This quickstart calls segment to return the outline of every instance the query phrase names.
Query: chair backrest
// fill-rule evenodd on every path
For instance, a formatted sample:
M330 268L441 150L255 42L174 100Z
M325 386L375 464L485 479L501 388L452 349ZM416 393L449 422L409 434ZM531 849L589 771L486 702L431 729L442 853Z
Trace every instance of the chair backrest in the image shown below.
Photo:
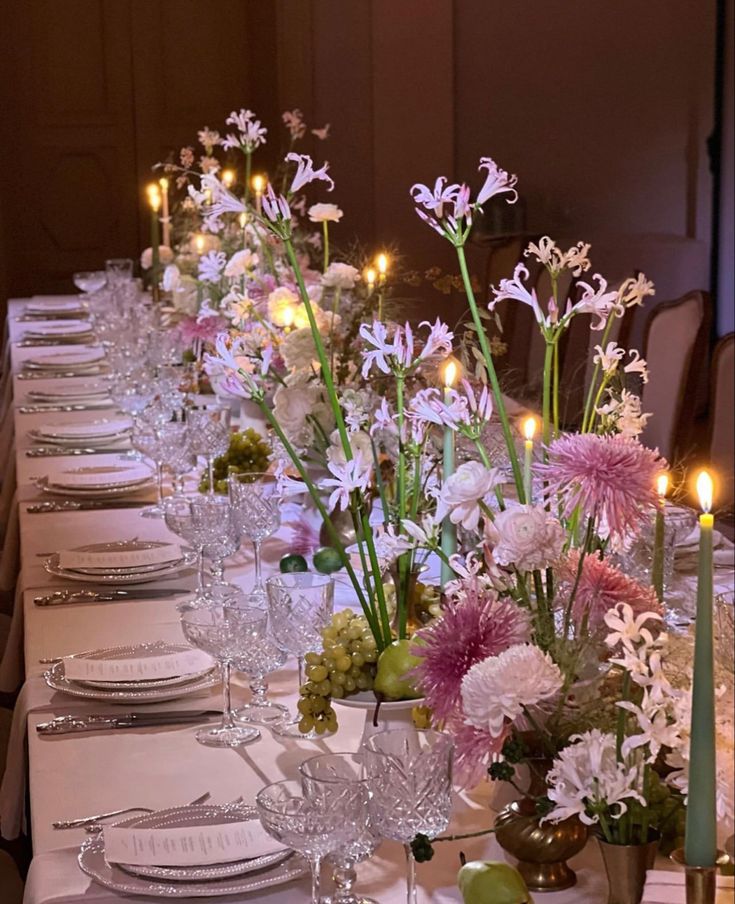
M682 440L691 426L694 410L694 404L685 405L684 400L693 378L703 365L707 347L710 316L709 295L700 291L692 291L675 301L657 305L649 314L644 336L644 357L648 363L649 381L642 389L642 411L652 413L641 439L649 447L656 448L672 463L677 451L682 452Z
M718 478L717 493L717 508L732 509L735 499L735 401L734 397L735 377L735 333L730 333L720 339L714 351L711 372L711 391L709 411L709 438L710 462Z

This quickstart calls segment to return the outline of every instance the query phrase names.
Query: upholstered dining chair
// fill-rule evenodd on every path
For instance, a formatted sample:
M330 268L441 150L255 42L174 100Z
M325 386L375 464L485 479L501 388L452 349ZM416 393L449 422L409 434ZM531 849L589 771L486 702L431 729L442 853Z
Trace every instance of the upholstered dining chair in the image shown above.
M735 502L735 482L734 478L735 464L735 333L731 332L719 340L713 353L710 381L710 401L708 421L709 427L709 457L711 465L717 476L717 507L732 512Z
M681 455L690 436L695 410L695 404L702 371L706 366L711 310L709 295L701 291L691 291L675 301L658 304L650 313L645 327L643 356L648 363L649 381L642 389L642 411L656 413L649 420L641 438L645 445L657 449L673 464L677 454Z

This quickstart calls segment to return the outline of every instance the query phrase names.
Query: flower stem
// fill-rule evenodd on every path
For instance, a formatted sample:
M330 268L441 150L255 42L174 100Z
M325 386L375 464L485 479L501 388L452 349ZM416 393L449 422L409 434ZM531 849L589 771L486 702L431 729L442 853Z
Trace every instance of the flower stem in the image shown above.
M323 227L323 249L324 253L323 264L323 270L326 274L329 264L329 246L328 225L328 221L324 220L322 225Z
M555 344L554 340L546 339L546 343L544 360L543 379L542 413L543 425L543 439L545 446L548 446L552 436L551 409L551 389L552 369ZM544 457L546 460L546 450L544 450Z
M599 361L594 368L588 391L580 432L585 433L589 428L587 424L593 409L593 400L595 397L595 388L600 373L601 365ZM600 345L604 351L616 315L611 310L603 333Z

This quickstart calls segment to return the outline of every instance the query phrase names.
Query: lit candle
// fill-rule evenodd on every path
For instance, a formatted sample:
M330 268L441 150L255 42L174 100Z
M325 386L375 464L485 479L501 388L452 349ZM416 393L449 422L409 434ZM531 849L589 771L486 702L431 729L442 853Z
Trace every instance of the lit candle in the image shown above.
M378 279L379 292L378 299L378 320L382 320L383 314L383 306L385 286L386 284L389 259L385 253L380 253L376 259L376 264L379 276Z
M251 183L255 198L256 213L260 216L261 212L262 198L266 182L265 177L259 174L255 174L252 178Z
M525 439L524 480L524 488L525 500L528 505L532 504L533 489L532 480L533 449L534 447L533 440L537 427L537 422L535 418L531 416L524 420L523 425L523 431Z
M282 315L282 320L284 328L284 332L286 333L290 332L293 327L293 325L295 314L294 310L290 305L283 310Z
M694 658L692 689L688 798L685 835L685 864L691 867L714 867L717 858L716 825L715 696L714 691L713 642L713 517L710 513L713 493L712 477L703 470L697 477L697 490L703 514L699 517L700 535Z
M160 263L160 257L159 248L160 244L159 229L159 212L161 205L161 196L158 184L153 183L148 186L147 190L148 198L151 209L151 285L154 301L157 301Z
M453 475L455 463L455 439L454 430L445 425L443 441L443 481L445 482ZM442 552L448 558L456 553L457 545L456 527L447 515L442 523L441 536L441 544ZM457 378L458 368L456 361L450 357L444 367L442 376L444 384L444 402L449 405L451 399L451 389ZM442 560L441 567L441 586L445 587L447 583L453 579L453 571L447 563Z
M668 473L664 472L658 476L656 484L659 498L655 519L652 571L652 585L660 602L663 603L664 561L665 523L664 519L666 494L668 489L669 478Z
M168 247L171 247L171 232L169 202L169 181L166 177L162 177L159 182L162 206L161 207L161 220L163 232L163 244Z
M200 256L204 253L205 245L205 238L203 234L197 234L194 238L194 244L196 253Z
M368 268L365 273L365 278L368 290L368 297L371 295L374 289L376 280L376 271L372 268Z
M234 170L230 169L226 169L222 171L221 179L222 183L227 189L231 188L235 181L235 174Z

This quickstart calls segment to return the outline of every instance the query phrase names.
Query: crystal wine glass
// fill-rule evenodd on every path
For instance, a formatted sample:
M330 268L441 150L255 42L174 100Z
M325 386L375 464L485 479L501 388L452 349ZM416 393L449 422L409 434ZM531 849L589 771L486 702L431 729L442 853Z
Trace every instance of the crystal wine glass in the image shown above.
M337 848L340 842L344 821L349 818L347 803L335 801L328 805L324 799L310 799L305 795L301 782L285 780L266 786L256 795L256 804L260 820L266 832L278 841L305 856L310 863L312 880L311 897L312 904L320 904L319 875L322 858Z
M160 426L156 431L159 453L163 466L169 469L172 475L172 489L173 495L183 495L183 480L185 475L194 469L197 461L188 444L188 429L186 424L180 421L171 421Z
M235 724L231 703L230 679L232 664L242 650L247 648L266 629L267 621L264 613L225 605L220 605L212 607L187 608L179 614L183 632L189 644L206 652L221 664L223 692L223 718L219 727L202 729L196 733L197 741L205 746L222 747L236 747L260 738L260 733L257 729Z
M235 718L239 721L256 724L270 724L281 721L290 714L287 707L268 698L268 684L266 678L268 674L283 666L287 658L287 654L277 646L269 631L238 658L235 667L248 677L251 694L251 701L235 711Z
M276 643L284 652L297 657L299 688L304 681L304 656L309 652L318 648L321 643L321 630L329 623L333 610L334 583L330 577L306 572L274 575L266 581L271 626ZM303 733L299 731L298 724L301 716L297 713L295 717L283 720L272 727L273 732L284 737L315 738L320 736L315 732Z
M369 800L369 789L364 755L359 753L331 753L317 755L303 762L299 768L305 795L310 800L321 799L330 807L335 803L342 804L342 798L346 798L350 815L339 847L327 856L333 868L333 880L337 889L333 896L320 899L322 904L378 904L370 899L355 895L352 890L356 877L354 865L370 857L381 840L370 830L368 804Z
M237 521L243 537L252 540L254 551L255 577L250 596L253 604L266 603L266 593L262 577L261 543L278 530L280 523L280 509L281 499L279 482L275 476L267 473L240 473L230 475L228 482L230 498L234 508Z
M107 282L107 275L105 271L80 271L73 274L73 282L76 287L87 296L90 296L104 288Z
M114 258L106 260L105 267L108 284L114 286L133 278L133 260L125 258Z
M179 497L171 497L166 500L164 507L164 518L167 528L173 533L191 545L197 553L197 589L191 604L198 606L207 604L210 600L205 594L205 589L203 569L203 556L204 540L201 532L195 523L191 508L190 500Z
M194 526L200 533L203 544L203 555L210 560L210 572L212 579L204 588L204 597L211 598L215 591L225 591L236 592L240 589L224 581L224 559L237 551L240 545L241 538L229 499L225 497L206 494L192 499L190 503Z
M230 408L208 408L190 411L187 415L187 422L189 426L189 441L191 450L197 455L201 455L206 458L208 473L209 494L214 494L214 477L213 466L215 457L226 454L229 447L230 433Z
M363 746L370 790L369 812L373 830L381 837L404 843L407 864L407 904L417 904L415 880L415 864L410 843L419 832L432 839L445 829L448 824L452 805L452 778L453 744L448 735L433 731L419 731L408 729L397 729L380 732L367 739Z

